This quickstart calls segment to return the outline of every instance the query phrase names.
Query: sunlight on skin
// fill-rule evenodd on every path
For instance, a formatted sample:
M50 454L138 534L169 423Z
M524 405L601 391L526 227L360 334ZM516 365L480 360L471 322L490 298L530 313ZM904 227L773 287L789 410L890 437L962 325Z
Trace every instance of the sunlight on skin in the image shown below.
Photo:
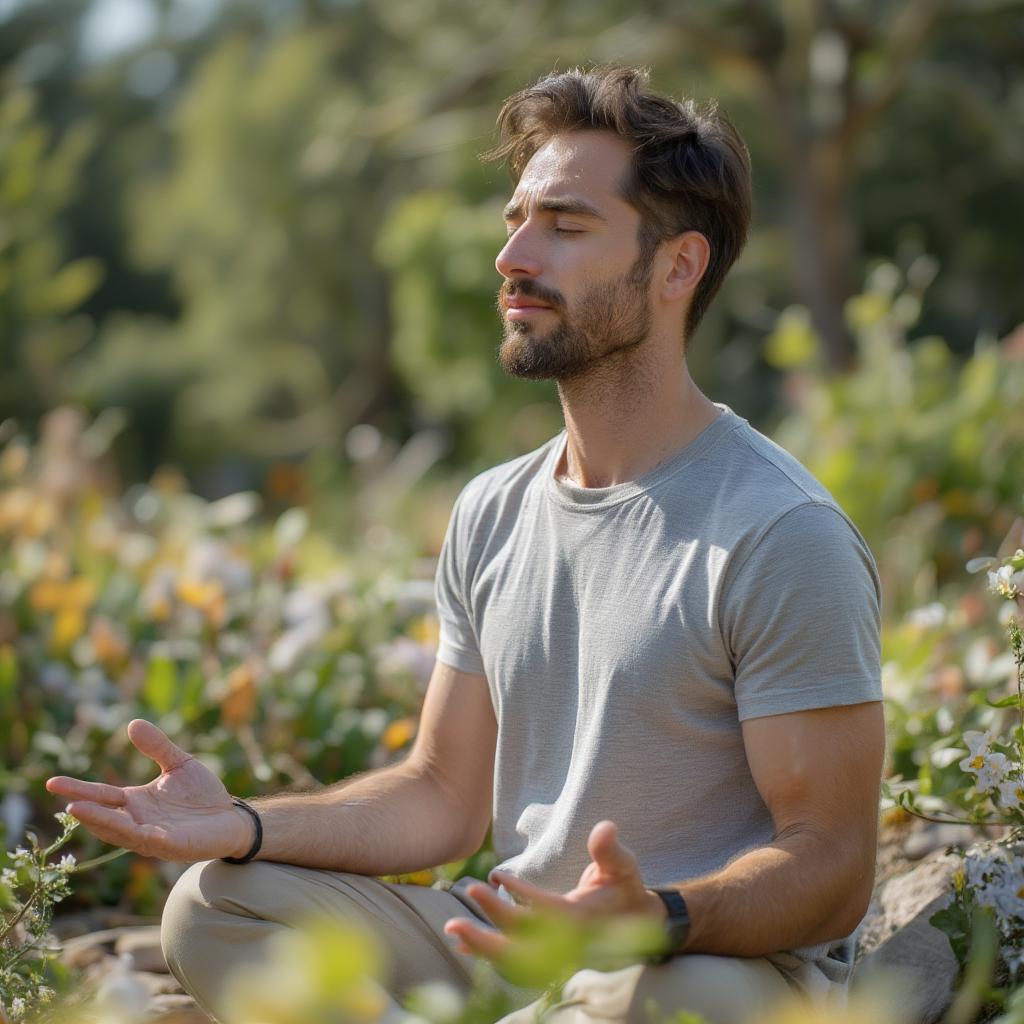
M635 855L619 841L617 825L611 821L603 821L594 826L588 840L588 851L592 860L584 870L576 887L565 895L548 892L505 871L495 870L489 874L490 886L477 882L467 890L499 928L495 929L479 926L466 918L454 918L445 924L444 931L460 940L459 951L496 960L504 954L513 940L505 933L525 921L536 910L559 913L578 918L602 918L631 914L663 920L666 914L661 899L644 886ZM498 895L497 888L502 884L522 905L512 905Z

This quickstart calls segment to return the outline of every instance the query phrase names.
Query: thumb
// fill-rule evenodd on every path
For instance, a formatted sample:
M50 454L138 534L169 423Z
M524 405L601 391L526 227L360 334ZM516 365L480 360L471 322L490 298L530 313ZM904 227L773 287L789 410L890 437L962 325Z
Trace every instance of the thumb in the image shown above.
M192 759L192 755L187 753L171 741L163 731L153 724L143 719L134 719L127 725L128 738L139 751L157 763L163 771L169 771Z
M639 867L635 855L619 841L617 825L609 820L598 822L592 830L588 842L588 850L592 859L604 874L616 876L626 876L639 873Z

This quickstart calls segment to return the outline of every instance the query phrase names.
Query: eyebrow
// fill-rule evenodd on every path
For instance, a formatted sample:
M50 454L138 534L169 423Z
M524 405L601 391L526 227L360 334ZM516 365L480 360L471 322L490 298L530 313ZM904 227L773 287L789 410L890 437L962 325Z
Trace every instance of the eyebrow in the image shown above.
M606 219L595 207L580 199L572 197L548 197L538 201L537 207L545 212L566 213L591 217L602 220ZM504 208L503 215L505 220L517 219L522 216L522 202L513 200Z

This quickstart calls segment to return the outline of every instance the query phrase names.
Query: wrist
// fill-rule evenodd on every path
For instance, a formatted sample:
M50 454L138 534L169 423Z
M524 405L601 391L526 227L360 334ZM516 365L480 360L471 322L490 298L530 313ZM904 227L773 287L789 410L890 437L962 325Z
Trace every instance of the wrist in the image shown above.
M651 889L645 889L646 899L652 916L662 922L666 921L668 916L667 908L665 903L658 894Z
M234 854L229 856L222 856L221 859L229 863L242 864L247 863L254 859L262 845L263 831L261 819L257 811L245 802L232 796L233 810L242 827Z
M237 823L236 833L237 839L229 855L236 858L241 858L245 856L252 846L255 839L255 826L251 816L237 805L233 805L232 809Z

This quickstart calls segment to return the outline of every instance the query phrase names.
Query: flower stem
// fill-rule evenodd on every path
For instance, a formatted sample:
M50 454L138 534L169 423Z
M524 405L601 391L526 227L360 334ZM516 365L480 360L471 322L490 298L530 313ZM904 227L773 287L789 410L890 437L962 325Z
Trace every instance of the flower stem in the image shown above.
M95 858L76 864L74 868L74 872L84 871L116 859L130 851L124 848L119 848Z

